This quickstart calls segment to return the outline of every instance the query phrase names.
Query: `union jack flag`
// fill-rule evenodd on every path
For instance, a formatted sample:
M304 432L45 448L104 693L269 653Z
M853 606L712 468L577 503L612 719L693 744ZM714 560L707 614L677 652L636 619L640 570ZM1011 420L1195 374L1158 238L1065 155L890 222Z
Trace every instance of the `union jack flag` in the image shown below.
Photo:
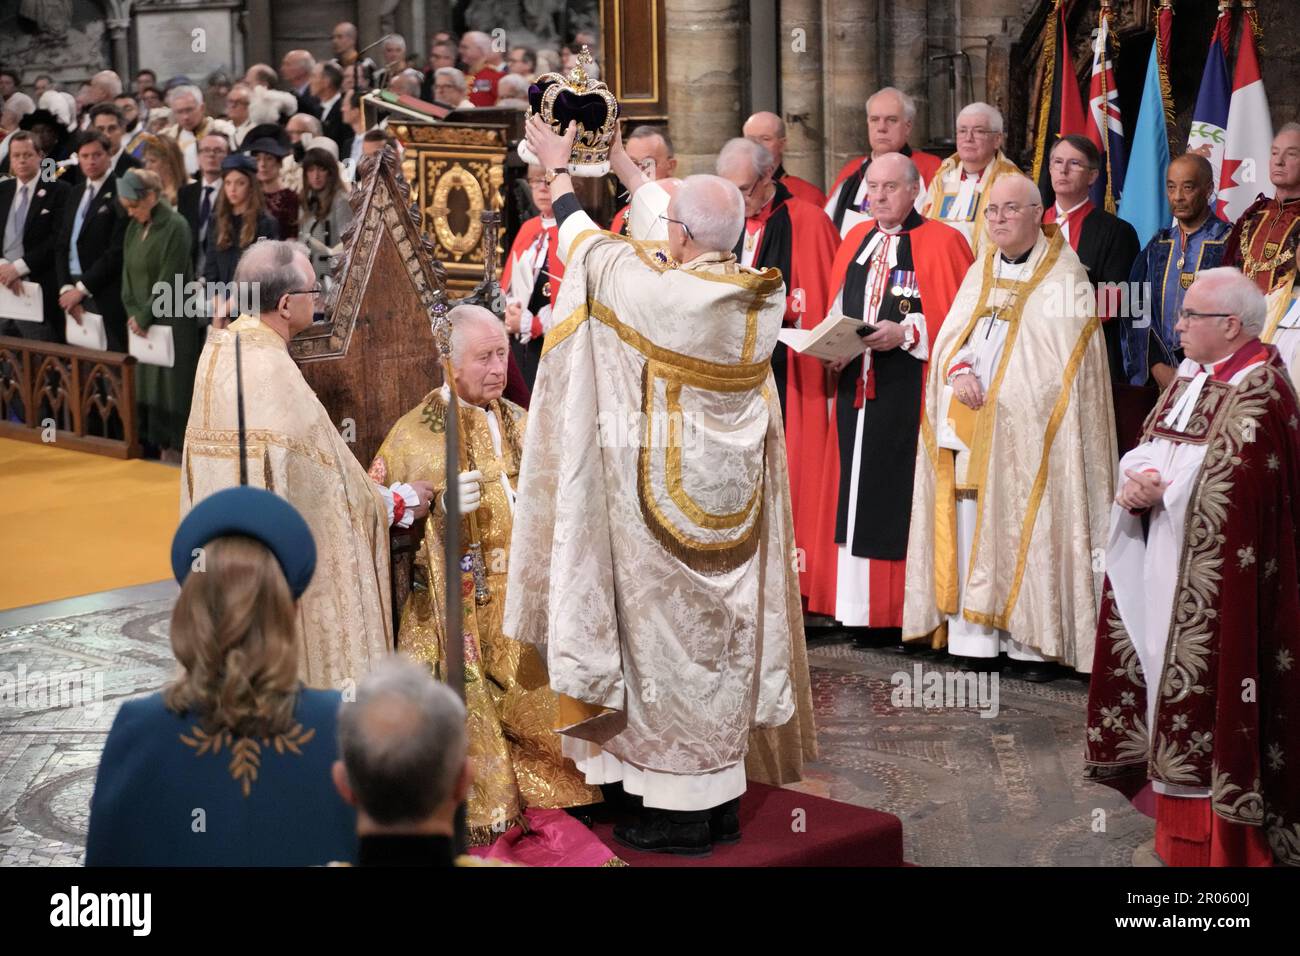
M1122 193L1127 163L1123 125L1111 54L1110 13L1109 4L1103 3L1093 46L1093 59L1089 92L1089 108L1085 120L1086 134L1102 154L1102 164L1099 177L1093 186L1090 197L1095 205L1113 213Z

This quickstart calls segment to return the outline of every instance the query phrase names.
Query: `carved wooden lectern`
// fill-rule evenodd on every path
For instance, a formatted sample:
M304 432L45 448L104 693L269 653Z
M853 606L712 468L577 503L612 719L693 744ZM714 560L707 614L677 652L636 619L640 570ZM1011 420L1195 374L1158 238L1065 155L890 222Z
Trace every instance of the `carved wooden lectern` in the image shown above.
M350 199L355 218L343 238L344 248L325 309L326 319L294 337L289 347L303 374L364 467L368 467L391 425L443 381L429 317L435 304L446 299L446 273L435 258L431 244L420 233L418 211L412 210L410 192L391 146L360 163L360 180Z

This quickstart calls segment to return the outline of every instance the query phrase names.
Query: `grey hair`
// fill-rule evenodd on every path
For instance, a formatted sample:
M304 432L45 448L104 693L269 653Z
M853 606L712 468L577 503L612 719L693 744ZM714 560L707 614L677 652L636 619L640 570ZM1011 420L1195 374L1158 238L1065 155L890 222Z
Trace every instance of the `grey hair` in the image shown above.
M496 315L484 307L471 304L456 305L449 311L447 316L452 325L450 348L453 368L459 367L464 350L466 333L473 327L489 324L501 332L504 341L506 335L504 325Z
M489 55L492 51L492 41L489 35L481 31L468 31L462 37L463 40L469 40L476 45L482 54Z
M744 201L738 188L731 182L719 176L697 174L685 178L675 197L674 206L677 217L687 224L695 243L708 251L729 252L733 250L744 226L745 212Z
M1234 267L1218 267L1198 272L1194 284L1209 283L1213 285L1212 294L1218 310L1239 317L1244 331L1254 338L1263 333L1267 317L1267 303L1265 297L1254 282Z
M466 709L453 690L433 678L427 668L397 654L379 662L359 684L355 702L341 705L337 722L339 748L350 785L363 812L381 825L411 824L425 820L451 797L467 756Z
M257 314L275 311L283 295L300 290L304 274L296 267L296 257L301 254L310 266L311 260L308 251L300 242L264 239L255 242L244 251L235 269L234 280L238 288L256 289L257 300L255 304Z
M309 113L301 112L293 115L290 119L301 119L308 128L304 131L316 136L323 135L323 126L318 118Z
M102 70L92 77L91 83L103 90L110 96L114 98L122 94L123 88L121 79L115 71L109 70Z
M187 96L192 97L201 108L204 104L204 98L202 93L196 85L184 84L174 87L166 93L165 103L170 108L174 107L176 100L182 97Z
M501 77L498 83L498 98L508 98L527 99L529 83L525 77L515 74L507 74Z
M756 177L761 178L770 174L776 169L776 163L771 151L759 142L742 137L729 139L723 146L715 162L715 171L722 176L725 170L731 169L739 159L746 161Z
M865 106L868 113L870 112L870 105L872 101L883 94L891 94L897 97L901 103L905 120L910 123L915 120L917 110L915 101L912 97L896 87L887 86L878 90L867 99Z
M957 115L958 119L965 114L978 111L984 114L988 122L991 132L1002 133L1004 129L1004 120L1000 111L995 107L985 102L975 101L964 106Z
M404 51L407 49L407 44L404 36L394 33L388 36L385 41L385 46L388 41L395 41L399 43Z
M1291 121L1282 125L1275 134L1274 139L1285 133L1300 133L1300 122Z
M467 81L464 73L460 70L454 67L443 67L437 69L434 76L435 84L439 78L449 78L463 93L467 88Z

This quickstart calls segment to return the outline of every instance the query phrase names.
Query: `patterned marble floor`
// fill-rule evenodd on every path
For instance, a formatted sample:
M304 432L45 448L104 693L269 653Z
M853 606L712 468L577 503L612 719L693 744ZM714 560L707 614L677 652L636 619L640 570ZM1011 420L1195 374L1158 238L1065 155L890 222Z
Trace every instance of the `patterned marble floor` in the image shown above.
M942 660L858 648L840 637L814 637L809 645L821 755L797 789L887 811L903 819L906 859L921 865L1129 865L1146 862L1143 845L1151 840L1152 824L1115 793L1082 780L1081 731L1087 684L1080 678L1039 686L1003 677L998 683L998 715L986 719L970 708L901 708L891 705L891 674L922 669L945 670ZM0 865L73 865L80 862L95 771L105 737L121 700L157 690L174 671L166 630L175 585L161 583L0 614Z

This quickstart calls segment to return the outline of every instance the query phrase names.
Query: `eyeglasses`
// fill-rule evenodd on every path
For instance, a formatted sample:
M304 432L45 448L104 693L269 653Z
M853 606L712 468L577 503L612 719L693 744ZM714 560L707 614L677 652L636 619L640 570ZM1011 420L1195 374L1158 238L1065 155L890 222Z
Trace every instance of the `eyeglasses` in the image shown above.
M956 138L970 137L973 138L983 138L991 135L995 135L995 131L984 127L957 127L956 132Z
M1041 204L1035 203L1024 205L1013 203L1007 203L1001 206L993 205L987 206L984 212L985 218L990 221L1004 217L1009 219L1019 217L1023 212L1036 207L1041 209Z
M307 290L297 290L286 293L285 296L306 295L310 295L314 298L319 298L324 291L319 283L312 288Z
M657 219L667 222L678 224L683 230L688 240L694 241L692 232L684 222L680 220L667 217L666 215L660 214Z
M1180 309L1178 315L1179 320L1194 320L1208 318L1225 318L1234 315L1234 313L1207 313L1184 309Z
M1053 171L1060 171L1065 170L1071 173L1084 169L1090 170L1096 167L1088 163L1073 159L1067 160L1054 158L1050 161L1049 168Z
M748 187L739 187L741 192L748 197L753 197L756 191L761 184L767 181L768 177L764 176L756 180Z
M224 155L228 154L228 150L221 147L207 147L198 150L199 154L208 155Z

